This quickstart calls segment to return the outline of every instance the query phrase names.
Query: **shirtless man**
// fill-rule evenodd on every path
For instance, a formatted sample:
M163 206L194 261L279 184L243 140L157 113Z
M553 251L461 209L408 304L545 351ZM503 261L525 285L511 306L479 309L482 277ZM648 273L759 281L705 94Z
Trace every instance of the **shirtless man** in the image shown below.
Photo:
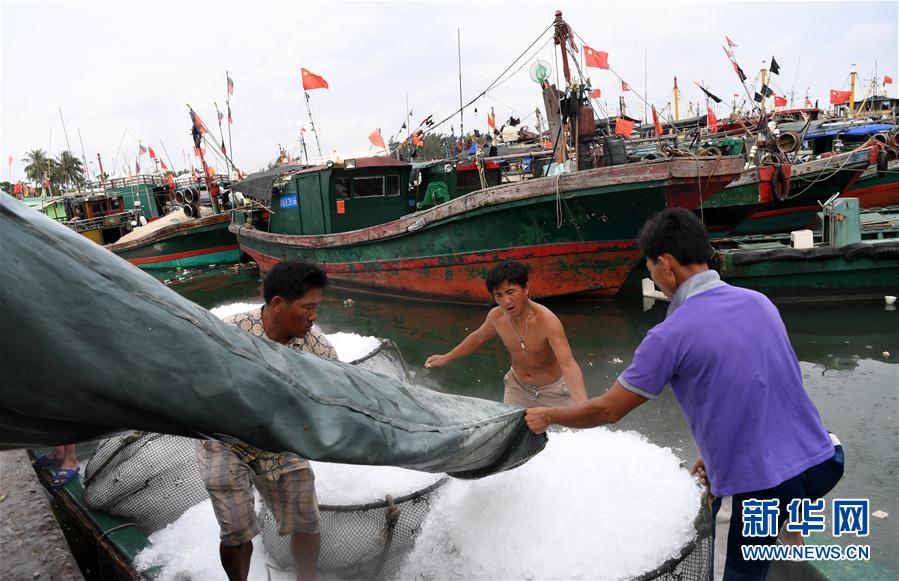
M511 368L504 378L504 403L526 407L547 406L565 406L583 402L587 399L582 372L574 359L561 322L548 308L532 302L529 297L527 267L517 262L505 262L492 269L486 278L486 286L498 306L491 310L482 326L473 332L447 354L430 356L425 363L426 368L439 367L476 351L488 341L498 335L511 355Z

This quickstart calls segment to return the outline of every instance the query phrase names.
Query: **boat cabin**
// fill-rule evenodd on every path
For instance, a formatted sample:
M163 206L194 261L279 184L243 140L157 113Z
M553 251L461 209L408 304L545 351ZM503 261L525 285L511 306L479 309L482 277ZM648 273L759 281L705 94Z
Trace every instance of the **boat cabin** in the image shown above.
M133 228L132 222L136 222L137 212L132 209L127 209L123 195L112 192L93 191L81 193L69 193L63 196L67 219L64 224L73 230L101 245L113 243Z
M483 184L481 172L476 161L454 164L452 160L443 159L413 164L412 169L411 187L413 188L417 209L425 209L477 190L501 184L502 172L500 163L493 161L482 161L483 173Z

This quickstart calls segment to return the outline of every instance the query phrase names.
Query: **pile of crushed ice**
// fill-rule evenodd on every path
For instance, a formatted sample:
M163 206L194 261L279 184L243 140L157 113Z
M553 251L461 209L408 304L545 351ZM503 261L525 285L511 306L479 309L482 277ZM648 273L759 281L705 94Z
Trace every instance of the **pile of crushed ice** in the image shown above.
M700 506L700 488L669 449L655 446L636 433L597 429L584 431L552 433L546 449L520 468L478 480L450 480L434 497L415 546L398 578L408 579L624 579L656 569L694 537L693 521ZM163 566L159 578L223 578L218 555L218 528L208 500L188 510L177 522L151 536L152 545L137 557L138 570L155 565ZM440 476L393 468L314 463L317 490L321 504L359 504L381 499L387 491L396 496L420 489L435 481ZM266 571L266 562L272 563L257 536L250 579L291 579L291 574Z
M679 552L694 536L693 522L700 506L701 489L668 448L657 447L636 433L597 429L584 431L552 433L546 449L526 464L514 470L475 481L452 480L438 492L414 548L399 579L623 579L651 571Z

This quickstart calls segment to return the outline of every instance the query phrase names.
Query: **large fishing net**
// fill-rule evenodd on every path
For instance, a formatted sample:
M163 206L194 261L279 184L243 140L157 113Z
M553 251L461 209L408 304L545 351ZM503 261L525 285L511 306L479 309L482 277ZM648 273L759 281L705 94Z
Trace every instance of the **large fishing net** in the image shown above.
M100 442L85 467L84 498L90 508L112 514L133 523L149 535L176 521L187 509L208 498L197 464L194 439L153 433L133 432L112 437ZM446 481L445 477L422 489L364 504L352 505L321 505L321 550L318 565L320 571L337 575L346 579L390 579L399 572L428 511L433 497ZM696 519L696 536L678 555L658 568L639 577L640 580L703 580L708 578L711 560L710 521L709 513L705 508ZM257 510L264 546L277 567L287 569L293 567L288 538L280 536L272 513L260 496ZM377 348L352 364L408 382L410 377L399 350L391 341L382 341Z

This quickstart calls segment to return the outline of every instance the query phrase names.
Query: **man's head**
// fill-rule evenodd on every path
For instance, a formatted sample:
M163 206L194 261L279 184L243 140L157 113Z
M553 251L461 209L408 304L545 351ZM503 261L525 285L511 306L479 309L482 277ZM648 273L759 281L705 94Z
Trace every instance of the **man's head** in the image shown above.
M266 309L279 331L292 337L303 338L312 327L317 317L317 309L322 299L322 291L328 284L327 276L323 269L316 264L300 261L280 263L271 269L263 283L263 293Z
M638 236L637 243L647 260L646 265L651 274L653 280L668 297L672 296L680 284L695 272L708 269L708 263L712 256L712 251L704 224L691 212L683 208L667 208L653 216L645 223Z
M486 279L486 286L496 303L511 316L518 316L526 312L529 299L528 282L528 270L526 266L518 262L508 261L498 265L489 272Z

